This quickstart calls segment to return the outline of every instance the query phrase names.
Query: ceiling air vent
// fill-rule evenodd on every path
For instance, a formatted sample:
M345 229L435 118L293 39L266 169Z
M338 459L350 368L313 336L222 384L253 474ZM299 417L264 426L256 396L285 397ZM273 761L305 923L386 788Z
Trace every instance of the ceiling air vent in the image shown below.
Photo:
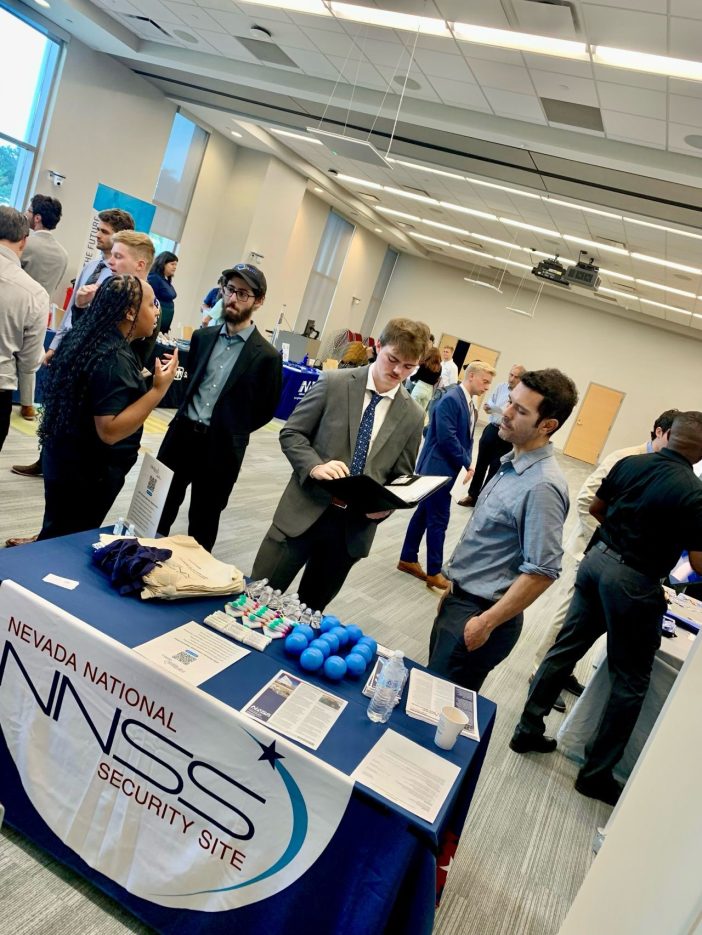
M599 108L556 99L542 97L540 99L548 122L593 131L604 132L602 117Z
M264 41L236 36L235 39L241 44L259 61L264 63L298 69L299 67L283 50L273 43L268 41Z
M465 246L475 250L483 251L484 247L483 244L473 241L465 239L460 239L460 243Z

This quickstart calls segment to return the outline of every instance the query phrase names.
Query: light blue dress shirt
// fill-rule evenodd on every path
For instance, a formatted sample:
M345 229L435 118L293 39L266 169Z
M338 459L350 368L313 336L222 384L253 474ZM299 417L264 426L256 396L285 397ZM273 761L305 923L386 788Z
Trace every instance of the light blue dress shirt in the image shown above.
M489 415L489 421L494 425L501 425L502 414L508 403L510 391L507 382L503 382L494 389L487 401L491 407L499 407L500 413L493 413Z
M223 324L209 358L206 369L198 389L185 412L187 418L205 425L210 424L214 407L243 349L244 345L255 329L255 325L251 325L232 336L228 334L226 324Z
M445 575L470 594L494 601L502 597L520 574L535 574L556 579L560 573L562 557L562 531L569 507L569 494L566 480L555 458L552 442L544 446L522 454L516 460L513 451L504 456L499 471L480 493L473 514L444 570Z

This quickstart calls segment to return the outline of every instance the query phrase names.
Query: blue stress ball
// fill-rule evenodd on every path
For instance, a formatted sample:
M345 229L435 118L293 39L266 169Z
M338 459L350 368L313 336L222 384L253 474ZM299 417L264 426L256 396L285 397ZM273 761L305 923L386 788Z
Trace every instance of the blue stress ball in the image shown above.
M322 651L316 648L308 647L300 654L300 664L303 669L313 672L321 668L325 661L324 655Z
M339 641L337 636L331 632L327 632L322 634L319 638L328 642L333 653L337 652L339 648Z
M371 662L373 658L373 653L370 647L367 643L357 642L353 649L352 654L361 655L365 659L367 664Z
M309 644L309 648L313 648L321 651L325 659L331 655L331 647L328 641L320 638L316 638Z
M307 639L308 643L314 639L317 635L317 634L312 627L306 624L300 624L295 627L294 631L298 633L304 634L305 638Z
M286 652L294 656L299 656L308 646L308 642L305 635L294 630L286 637L284 647Z
M368 662L362 654L352 651L347 655L345 660L349 676L356 678L360 677L365 671Z
M333 655L328 658L324 663L324 672L327 677L334 681L338 681L342 679L346 673L347 669L347 664L345 660L339 656Z
M367 636L362 636L358 642L360 644L365 644L369 646L373 655L377 652L377 644L376 640L371 637Z
M329 631L333 635L337 636L340 646L343 647L347 645L349 641L349 638L345 627L341 626L338 626Z
M339 618L333 615L326 615L322 617L320 627L321 633L325 633L336 627L340 625L340 621Z
M346 627L346 633L349 639L349 643L353 644L357 642L363 635L361 628L356 625L351 624Z

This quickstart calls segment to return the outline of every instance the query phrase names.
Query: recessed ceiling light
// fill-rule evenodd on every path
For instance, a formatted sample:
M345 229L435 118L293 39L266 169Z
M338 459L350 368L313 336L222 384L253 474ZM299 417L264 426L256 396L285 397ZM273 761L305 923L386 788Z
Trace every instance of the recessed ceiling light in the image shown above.
M242 134L240 132L233 130L229 131L231 135L237 138L242 138Z
M378 233L383 233L382 229L378 227L376 227L375 226L374 231Z
M573 235L565 234L564 239L570 242L584 245L590 247L596 251L605 251L625 256L629 256L629 251L623 248L606 245L592 240Z
M559 232L551 229L548 229L503 217L499 217L499 220L504 224L522 229L531 231L542 234L545 236L560 238L561 236Z
M702 80L702 63L694 60L683 59L603 46L595 46L592 51L592 58L595 63L666 76L698 81Z
M551 55L584 61L589 61L587 47L585 43L507 30L454 22L451 27L454 35L457 39L475 44L493 46L547 55Z
M356 5L332 0L330 7L333 14L340 19L394 29L406 30L426 35L452 37L445 20ZM287 0L281 6L287 6Z
M268 127L269 131L274 133L277 135L294 139L317 145L323 145L321 140L317 139L306 134L298 133L291 131L273 127Z
M50 3L46 0L34 0L35 3L41 7L46 8L50 8ZM68 19L67 22L71 22Z
M319 186L315 186L314 189L315 192L322 193L324 192L324 189Z
M631 257L639 260L668 268L699 275L702 275L702 269L661 259L644 254L632 252Z

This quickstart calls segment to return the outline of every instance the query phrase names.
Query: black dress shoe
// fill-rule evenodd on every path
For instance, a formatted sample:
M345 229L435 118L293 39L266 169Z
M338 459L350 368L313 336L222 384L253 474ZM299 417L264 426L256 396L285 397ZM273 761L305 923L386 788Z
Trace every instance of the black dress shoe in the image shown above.
M618 783L614 778L606 779L601 779L596 781L580 778L579 775L575 782L575 790L588 797L599 800L611 806L615 806L619 799L623 790L623 786Z
M530 752L547 753L555 751L557 747L557 743L555 739L541 734L532 733L524 731L517 727L509 744L510 749L518 753L526 753Z
M585 686L579 682L573 673L571 673L566 680L563 686L563 690L568 692L576 696L580 696L583 693Z
M552 706L552 709L563 714L566 710L566 705L565 700L562 694L560 694Z

